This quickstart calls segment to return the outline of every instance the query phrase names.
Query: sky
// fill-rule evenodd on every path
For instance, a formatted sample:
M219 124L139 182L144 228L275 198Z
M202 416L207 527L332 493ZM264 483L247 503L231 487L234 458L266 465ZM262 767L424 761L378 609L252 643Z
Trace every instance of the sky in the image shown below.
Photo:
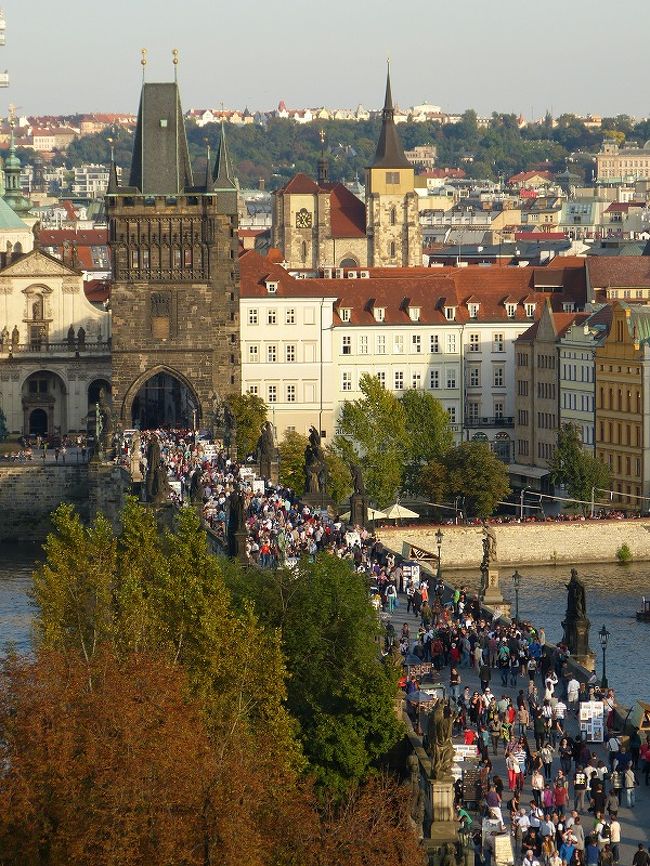
M179 78L184 109L224 106L268 110L284 99L288 107L379 107L383 100L386 57L390 57L394 100L404 108L427 100L452 113L474 107L481 115L501 110L540 118L545 112L650 115L647 38L650 27L650 0L454 0L201 0L62 0L3 0L7 22L7 45L0 49L0 68L9 70L11 87L1 92L0 115L12 101L20 114L60 114L97 111L136 112L141 78L140 48L148 48L147 81L172 80L171 51L180 50Z

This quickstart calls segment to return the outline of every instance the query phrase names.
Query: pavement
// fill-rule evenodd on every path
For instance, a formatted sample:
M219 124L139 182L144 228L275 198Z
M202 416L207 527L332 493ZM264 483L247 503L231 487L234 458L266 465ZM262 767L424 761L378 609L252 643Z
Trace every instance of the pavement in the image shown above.
M636 805L632 809L625 807L625 797L623 796L618 816L621 827L620 866L630 866L639 842L647 846L650 842L650 787L646 787L643 780L643 774L638 774L640 785L636 790ZM411 613L406 614L406 596L402 594L398 597L400 606L390 615L398 638L404 622L409 624L411 638L416 636L420 620ZM516 705L516 697L520 689L527 690L528 676L519 677L515 687L501 687L500 671L494 669L490 686L497 699L503 694L510 696ZM490 756L493 766L493 773L498 775L505 781L504 802L510 799L507 789L507 774L502 743L495 758L490 745ZM472 668L459 668L462 682L461 689L468 685L471 691L481 691L477 672ZM573 736L578 732L578 723L576 717L569 714L564 724L566 731ZM522 805L526 805L533 797L530 780L527 776L521 798ZM592 813L585 812L581 818L587 836L591 832L593 825ZM607 763L606 745L594 743L589 746ZM437 681L441 682L449 692L449 666L442 669ZM560 766L557 756L553 764L553 776ZM531 728L527 735L534 749L534 739ZM462 743L462 736L453 738L455 743ZM504 808L504 817L508 825L508 810ZM538 676L538 690L541 690L541 681ZM543 627L545 623L536 623L537 627ZM571 803L574 791L571 786ZM474 825L478 826L476 819ZM615 682L611 686L615 688Z

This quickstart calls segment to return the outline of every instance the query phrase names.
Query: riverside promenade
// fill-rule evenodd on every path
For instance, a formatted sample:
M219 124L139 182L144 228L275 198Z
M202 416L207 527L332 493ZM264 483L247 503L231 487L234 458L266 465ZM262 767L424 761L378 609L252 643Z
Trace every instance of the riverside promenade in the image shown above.
M636 791L636 805L632 809L625 807L625 799L623 795L618 817L621 827L620 866L631 866L633 857L640 842L647 846L650 842L650 787L644 786L643 773L636 774L640 783ZM390 616L398 637L403 623L408 623L412 639L417 636L420 618L406 612L406 596L401 594L399 598L400 606ZM489 685L497 700L503 695L509 695L516 707L516 698L520 689L527 690L528 676L518 676L515 687L502 687L499 671L495 668ZM497 774L505 781L504 800L509 799L507 788L507 775L503 744L499 743L498 756L493 756L491 745L489 752L493 767L493 775ZM471 693L475 691L482 692L477 672L474 668L460 667L459 672L462 680L461 689L468 686ZM529 776L527 775L521 797L521 804L527 808L533 797ZM573 737L578 733L579 729L576 717L569 712L565 722L566 732ZM593 814L586 811L580 816L587 837L591 833L594 823ZM590 749L607 764L606 744L589 743ZM449 666L442 669L435 681L443 684L449 695ZM473 813L474 820L473 829L479 829L481 825L480 815ZM557 755L553 762L553 778L561 765ZM526 733L534 748L532 725ZM541 678L538 673L537 682L538 688L543 692ZM504 808L504 818L509 828L508 810ZM462 736L456 736L453 741L459 744L463 742ZM570 790L570 803L573 803L573 785ZM537 627L543 627L545 623L537 623Z

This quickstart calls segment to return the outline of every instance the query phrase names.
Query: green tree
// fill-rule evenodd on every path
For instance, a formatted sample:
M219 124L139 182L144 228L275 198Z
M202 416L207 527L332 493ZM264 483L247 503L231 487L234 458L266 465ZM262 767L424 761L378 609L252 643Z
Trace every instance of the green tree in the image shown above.
M365 778L374 762L387 752L400 736L401 728L394 711L396 680L393 669L380 663L375 640L379 632L377 620L368 602L366 582L350 568L350 563L322 554L312 563L303 560L295 570L279 570L273 575L256 571L232 576L230 585L240 601L247 599L254 601L258 618L280 630L288 669L288 708L299 723L303 747L311 769L322 787L341 794L352 783Z
M329 495L335 503L342 504L350 495L352 491L352 483L351 474L349 466L336 451L332 445L328 445L325 449L325 458L327 469L327 487Z
M409 492L420 493L419 483L420 475L423 466L438 459L453 446L453 437L449 423L449 416L439 400L423 390L411 389L404 393L400 401L405 412L406 420L406 436L404 447L406 453L405 486Z
M238 459L244 459L255 451L262 427L267 418L267 407L264 401L257 395L248 393L241 395L234 395L228 398L228 402L236 423L236 438Z
M405 464L406 414L403 406L397 398L383 387L377 377L364 374L359 381L363 398L343 403L339 420L340 435L335 438L335 451L347 462L354 460L362 462L368 496L380 506L388 505L401 489Z
M556 451L551 467L550 477L553 484L565 487L570 497L581 500L581 507L584 514L589 512L593 489L609 490L610 486L610 474L607 466L598 459L584 450L579 430L575 423L563 424L558 434Z
M279 483L297 492L303 491L305 485L304 462L304 456L308 443L308 437L293 431L288 431L278 447L279 457Z
M498 501L503 500L510 491L506 466L498 459L486 444L479 442L465 442L445 453L441 460L430 463L421 473L421 483L423 492L439 501L438 497L442 495L463 501L465 514L472 516L487 517L493 513Z

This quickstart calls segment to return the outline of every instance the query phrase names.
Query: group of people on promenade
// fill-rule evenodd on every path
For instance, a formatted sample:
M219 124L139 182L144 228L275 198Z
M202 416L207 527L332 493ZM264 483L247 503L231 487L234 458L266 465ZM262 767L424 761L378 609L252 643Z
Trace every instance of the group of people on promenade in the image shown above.
M456 785L456 801L460 823L465 832L473 832L476 866L490 866L495 856L495 836L509 828L516 860L524 866L616 866L620 861L621 829L619 809L634 809L641 775L650 785L650 735L642 741L637 731L627 738L614 734L614 692L600 689L593 676L591 683L580 682L572 672L566 646L548 647L543 630L526 623L505 624L485 618L476 596L470 597L465 587L457 588L451 600L443 602L443 582L434 580L430 596L427 581L416 587L403 579L398 565L385 579L383 590L388 610L388 584L403 585L408 607L420 620L415 634L406 622L396 637L401 654L430 664L438 675L447 667L455 735L477 750L478 768L471 790L460 778ZM603 700L606 712L606 756L601 757L579 733L571 734L582 701ZM409 704L408 695L421 690L418 677L404 676L407 705L416 726L420 718L419 704ZM477 831L467 806L477 805L481 819L488 819L490 832ZM462 680L470 667L478 676L480 689L470 689ZM640 847L633 866L650 866L646 848ZM492 767L497 754L505 759L503 779Z

